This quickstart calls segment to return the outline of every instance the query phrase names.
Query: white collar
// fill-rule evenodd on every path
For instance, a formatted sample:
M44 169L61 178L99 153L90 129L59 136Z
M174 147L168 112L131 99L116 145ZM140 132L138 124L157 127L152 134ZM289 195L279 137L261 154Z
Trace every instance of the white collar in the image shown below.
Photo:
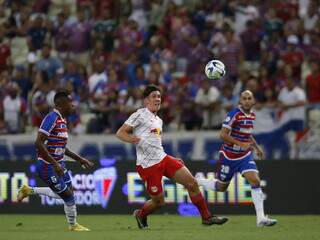
M58 109L54 108L53 111L57 113L64 122L65 120L62 116Z
M239 105L238 107L241 112L247 117L252 113L253 113L252 109L250 109L250 113L249 114L245 113L241 106Z

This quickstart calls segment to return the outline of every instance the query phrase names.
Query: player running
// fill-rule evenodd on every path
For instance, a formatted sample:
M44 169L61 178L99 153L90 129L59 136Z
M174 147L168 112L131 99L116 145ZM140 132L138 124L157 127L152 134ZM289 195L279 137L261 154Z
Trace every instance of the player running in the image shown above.
M69 230L74 231L90 231L89 229L77 223L76 219L77 215L75 196L73 192L71 178L65 166L65 155L77 161L85 168L93 166L93 163L81 157L67 148L66 146L68 137L66 117L74 111L74 107L72 103L72 97L67 91L59 91L54 96L55 109L48 114L43 120L39 130L35 144L37 151L37 170L39 177L50 187L36 187L32 188L24 184L18 191L18 201L21 201L25 198L31 195L45 195L50 197L62 199L64 202L64 209L69 226Z
M268 218L264 213L264 196L260 186L260 180L256 164L253 159L253 155L252 150L255 149L258 157L262 158L264 154L262 149L257 143L252 135L252 131L254 126L255 116L251 109L255 103L254 97L251 91L245 90L247 91L242 92L240 98L240 106L229 112L222 126L220 137L224 142L220 150L219 169L217 173L217 179L197 179L199 185L203 186L207 190L213 190L222 192L226 191L233 176L236 172L240 172L247 180L251 186L251 192L257 216L257 227L268 226L272 226L276 224L278 220Z
M148 193L152 199L145 202L144 206L139 210L134 210L134 215L140 229L144 229L148 228L147 220L147 216L165 204L162 183L162 177L165 176L183 185L188 191L191 201L198 209L202 218L202 224L206 225L219 224L224 224L228 219L215 216L212 216L208 209L204 199L200 191L196 180L180 159L175 158L166 154L162 146L161 136L163 121L157 116L161 103L161 92L160 88L154 85L147 85L143 93L145 108L142 108L133 113L119 129L116 136L122 141L131 143L136 145L137 158L136 169L145 184Z

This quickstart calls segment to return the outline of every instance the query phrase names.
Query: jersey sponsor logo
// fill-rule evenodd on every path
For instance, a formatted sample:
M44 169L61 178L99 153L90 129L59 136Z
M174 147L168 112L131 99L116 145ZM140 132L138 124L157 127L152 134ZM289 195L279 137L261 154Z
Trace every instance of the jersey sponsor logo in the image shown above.
M64 154L65 150L64 148L56 148L54 154L59 155L60 155Z
M228 117L225 119L225 122L229 122L231 119L232 118Z
M242 128L241 127L240 132L247 133L252 133L252 128Z
M68 137L68 133L66 132L61 132L56 135L59 137L69 138Z
M53 186L58 190L61 190L61 184L57 184Z
M96 192L98 193L98 196L101 204L103 208L106 208L110 199L112 193L117 179L117 172L115 167L107 167L109 168L104 168L97 170L93 173L93 177L95 185Z

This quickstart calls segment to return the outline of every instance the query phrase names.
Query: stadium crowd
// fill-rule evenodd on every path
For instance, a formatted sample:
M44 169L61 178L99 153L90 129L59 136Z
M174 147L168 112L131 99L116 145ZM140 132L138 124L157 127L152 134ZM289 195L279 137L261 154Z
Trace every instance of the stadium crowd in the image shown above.
M308 103L320 103L320 1L312 0L294 0L272 1L250 0L68 0L3 0L0 6L0 134L23 133L39 126L43 117L49 112L53 105L53 97L56 90L63 87L71 91L78 111L68 119L72 133L114 133L127 117L142 104L141 95L144 86L151 83L161 85L164 91L161 114L166 130L185 129L218 129L226 112L237 105L239 93L246 88L253 92L257 100L256 108L273 108L287 110L286 95L293 91L298 92L300 96L305 94ZM204 74L204 67L209 59L218 59L225 63L227 74L222 81L208 81Z

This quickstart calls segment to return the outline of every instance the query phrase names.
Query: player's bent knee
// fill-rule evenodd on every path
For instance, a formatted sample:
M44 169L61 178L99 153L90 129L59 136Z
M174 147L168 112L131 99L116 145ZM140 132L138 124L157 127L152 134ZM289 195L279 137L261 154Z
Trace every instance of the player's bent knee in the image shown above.
M224 184L219 182L218 183L216 186L218 191L221 192L225 192L228 188L228 184Z
M165 204L165 202L163 198L159 199L152 199L152 200L154 203L155 204L159 207L163 207Z
M186 190L193 191L197 191L199 187L197 182L195 178L193 178L184 186L188 189Z

